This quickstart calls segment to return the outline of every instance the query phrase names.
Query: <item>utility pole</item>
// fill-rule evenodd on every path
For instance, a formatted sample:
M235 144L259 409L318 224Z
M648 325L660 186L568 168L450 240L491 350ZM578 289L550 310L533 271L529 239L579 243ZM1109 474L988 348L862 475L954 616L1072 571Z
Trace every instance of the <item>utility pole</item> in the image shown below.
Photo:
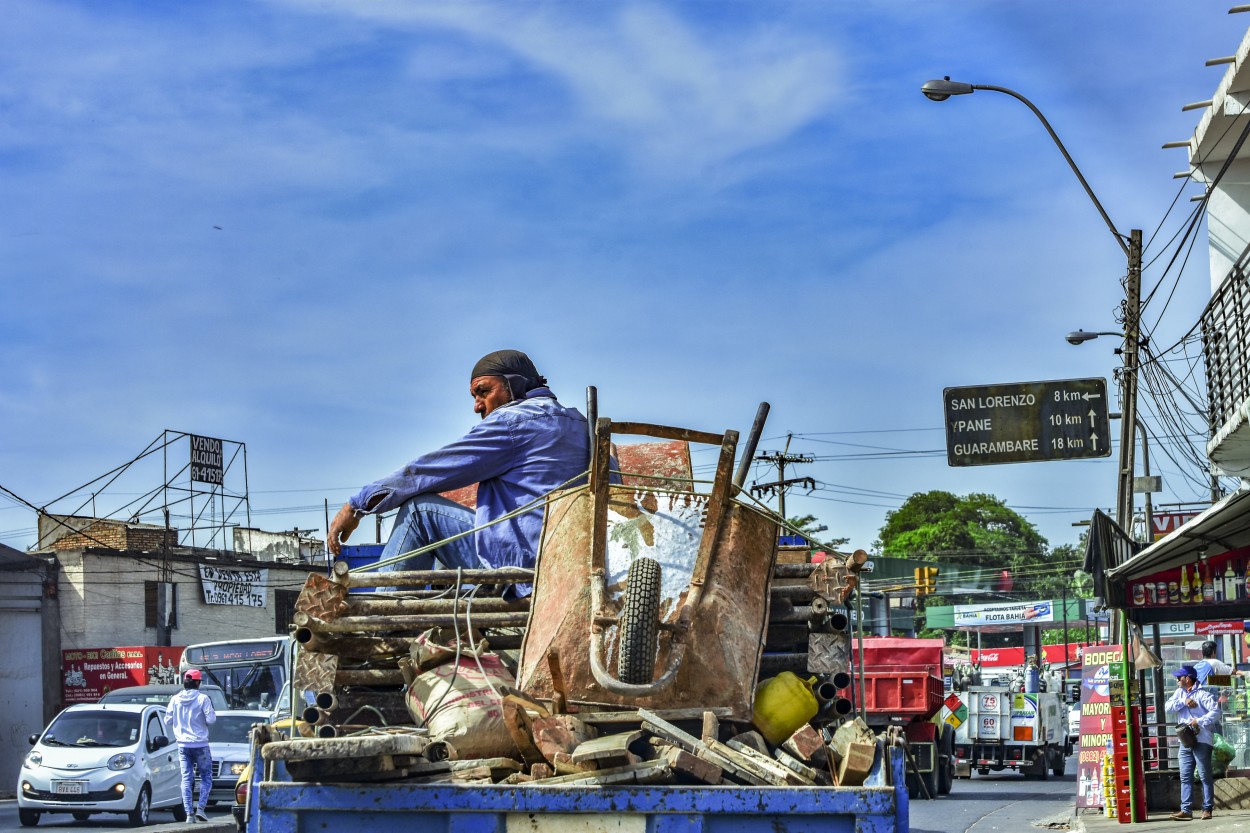
M778 496L778 513L782 519L786 519L785 497L787 486L798 484L806 485L809 491L815 489L815 480L809 477L786 479L785 474L786 466L792 464L809 464L815 461L813 455L793 454L788 453L793 434L787 434L786 446L782 452L765 452L757 456L755 460L775 465L778 471L778 479L771 483L753 485L751 491L755 494L771 493L776 492Z

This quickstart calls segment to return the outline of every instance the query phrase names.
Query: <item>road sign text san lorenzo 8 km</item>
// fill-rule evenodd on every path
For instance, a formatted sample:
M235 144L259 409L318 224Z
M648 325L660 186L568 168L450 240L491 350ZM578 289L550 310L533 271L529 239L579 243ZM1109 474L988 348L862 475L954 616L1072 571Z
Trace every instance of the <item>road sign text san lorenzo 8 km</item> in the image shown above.
M1105 379L1095 378L952 388L944 389L944 410L949 466L968 466L1023 462L1109 457L1111 449Z

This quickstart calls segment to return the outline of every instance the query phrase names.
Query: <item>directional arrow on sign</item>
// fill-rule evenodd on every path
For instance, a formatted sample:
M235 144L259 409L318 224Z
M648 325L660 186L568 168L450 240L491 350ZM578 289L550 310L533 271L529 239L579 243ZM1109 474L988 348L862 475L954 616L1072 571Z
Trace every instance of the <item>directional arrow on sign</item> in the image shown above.
M1088 401L1088 400L1097 398L1101 398L1101 394L1095 393L1090 393L1086 392L1088 393L1083 394L1083 398Z

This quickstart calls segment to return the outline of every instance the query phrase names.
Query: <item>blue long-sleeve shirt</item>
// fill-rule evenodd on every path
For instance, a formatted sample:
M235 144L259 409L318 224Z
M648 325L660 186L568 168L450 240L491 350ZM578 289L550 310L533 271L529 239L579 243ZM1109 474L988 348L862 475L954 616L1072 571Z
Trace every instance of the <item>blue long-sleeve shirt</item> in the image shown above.
M1197 722L1198 729L1197 742L1210 745L1214 744L1214 726L1220 721L1221 713L1218 702L1211 692L1196 683L1188 692L1178 688L1166 704L1166 711L1177 713L1178 723ZM1191 707L1186 704L1191 698L1196 705Z
M358 514L388 512L418 494L445 492L477 483L476 523L479 527L544 495L586 471L589 463L589 439L586 419L578 410L562 406L545 386L492 411L464 437L436 451L422 455L389 476L363 487L348 503ZM477 556L492 567L534 567L543 518L542 505L533 510L475 533Z

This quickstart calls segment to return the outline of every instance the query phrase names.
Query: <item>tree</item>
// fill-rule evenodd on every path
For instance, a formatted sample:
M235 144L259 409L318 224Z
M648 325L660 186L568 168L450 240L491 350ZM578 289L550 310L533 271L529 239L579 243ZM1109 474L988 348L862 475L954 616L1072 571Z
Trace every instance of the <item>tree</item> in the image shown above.
M974 573L985 590L999 593L1032 595L1054 571L1048 565L1048 543L1030 522L992 495L975 493L960 497L944 490L912 494L898 510L888 513L874 548L882 556L903 557L939 563L948 576L959 572L958 567L963 564L970 577L978 567L982 572ZM990 577L984 571L999 574Z

